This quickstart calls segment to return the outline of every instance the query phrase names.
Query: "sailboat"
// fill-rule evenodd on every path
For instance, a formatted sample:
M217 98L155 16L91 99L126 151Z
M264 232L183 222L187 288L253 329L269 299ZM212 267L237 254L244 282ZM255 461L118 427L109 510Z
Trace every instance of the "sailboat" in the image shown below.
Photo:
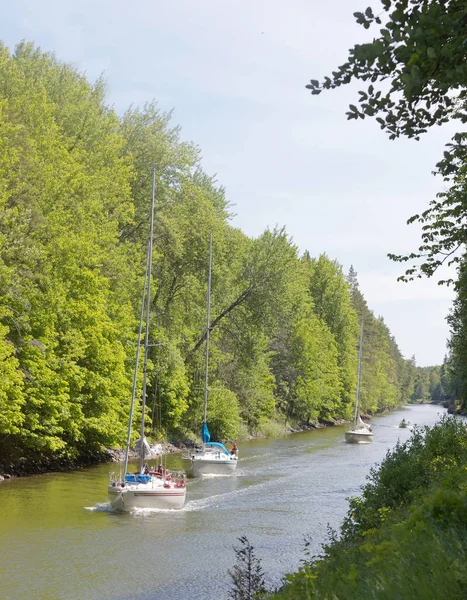
M179 509L184 505L186 496L186 475L177 473L170 473L162 467L162 459L157 470L155 465L151 468L145 462L145 456L147 445L144 434L145 428L145 415L149 337L149 326L152 258L154 223L155 185L155 165L152 174L152 192L150 224L145 277L143 289L138 337L129 420L123 474L111 473L108 488L108 498L113 509L126 512L136 508ZM133 473L128 473L128 467L132 428L132 424L135 401L144 312L146 313L145 322L144 355L142 402L142 414L141 433L139 447L139 470Z
M210 236L207 303L206 332L205 380L204 387L204 408L202 430L201 429L202 448L192 452L189 456L194 477L205 475L228 475L234 472L237 466L238 457L236 452L232 454L221 442L210 442L210 435L207 424L208 381L209 361L210 308L211 284L212 256L212 232Z
M356 403L354 416L353 427L351 430L345 432L345 441L348 443L369 443L373 441L373 433L371 427L362 420L360 416L360 395L361 373L362 354L363 334L363 318L362 316L360 330L359 352L358 367L357 386L356 397Z

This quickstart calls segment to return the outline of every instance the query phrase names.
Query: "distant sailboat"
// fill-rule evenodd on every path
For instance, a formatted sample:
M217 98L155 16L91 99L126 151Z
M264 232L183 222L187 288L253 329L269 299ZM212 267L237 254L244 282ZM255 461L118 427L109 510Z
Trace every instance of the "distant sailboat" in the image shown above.
M156 471L155 465L151 470L145 463L145 456L148 446L144 436L145 426L145 413L147 378L147 368L149 341L149 328L152 255L154 224L155 180L155 167L153 167L152 196L146 271L141 309L131 403L129 419L123 476L111 473L108 488L108 498L113 509L120 511L128 511L135 508L177 509L184 505L186 494L186 477L182 474L171 474L162 467L162 461ZM134 473L127 473L128 466L138 369L144 310L146 312L142 401L142 414L141 433L139 447L139 470Z
M348 443L369 443L373 441L373 433L371 427L362 420L360 416L360 391L361 377L362 355L363 333L363 316L361 320L360 333L358 369L356 399L355 413L354 415L353 428L350 430L345 432L345 441Z
M207 305L206 330L205 384L204 387L204 408L202 429L201 434L202 444L202 448L193 452L187 457L190 462L195 477L206 475L228 475L232 473L236 470L238 458L236 451L232 454L221 442L211 442L207 422L208 383L209 363L209 345L210 323L211 270L212 268L212 232L210 236Z

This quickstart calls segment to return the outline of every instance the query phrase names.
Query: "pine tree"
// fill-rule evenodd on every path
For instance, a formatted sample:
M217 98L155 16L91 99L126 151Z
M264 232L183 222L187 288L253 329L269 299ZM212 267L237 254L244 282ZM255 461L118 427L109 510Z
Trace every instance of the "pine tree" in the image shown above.
M242 547L236 548L234 547L237 563L229 573L232 579L233 587L228 596L233 600L256 600L265 597L266 589L264 573L260 561L256 556L254 552L254 548L245 535L239 538Z

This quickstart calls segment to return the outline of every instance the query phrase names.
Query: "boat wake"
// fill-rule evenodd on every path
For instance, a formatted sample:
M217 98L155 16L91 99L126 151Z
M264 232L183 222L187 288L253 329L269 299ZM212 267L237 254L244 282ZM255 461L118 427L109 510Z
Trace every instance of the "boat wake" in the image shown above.
M243 463L251 461L255 461L259 459L264 459L275 455L275 453L273 452L265 452L262 454L258 454L246 456L247 457L240 456L239 461L240 463L240 461Z
M222 478L235 476L238 474L235 472L231 473L216 474L212 473L206 474L202 474L199 476L203 479L207 479Z
M177 509L171 508L173 509L167 508L163 509L157 508L132 508L129 512L134 515L139 516L143 516L158 513L156 514L165 513L175 514L183 512L183 508Z
M115 512L112 508L109 501L104 503L99 503L94 506L85 506L84 509L87 510L94 512Z
M181 512L187 512L203 510L220 504L231 498L233 498L254 492L256 492L261 489L267 487L276 481L269 479L264 481L239 489L224 493L211 496L206 498L190 501L189 500L181 510Z
M133 508L126 513L126 514L141 515L156 513L175 513L180 512L180 509L169 509L147 508ZM120 514L125 514L123 512L116 510L111 507L110 502L103 503L99 503L94 506L83 507L92 512L98 512Z

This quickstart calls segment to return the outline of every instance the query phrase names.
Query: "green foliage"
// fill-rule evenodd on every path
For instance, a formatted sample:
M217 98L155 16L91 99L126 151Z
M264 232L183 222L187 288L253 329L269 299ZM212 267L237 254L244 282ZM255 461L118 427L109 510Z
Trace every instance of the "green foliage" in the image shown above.
M3 322L9 329L8 339L15 348L20 372L24 374L22 388L24 413L21 445L34 451L75 454L80 446L90 448L112 443L116 429L120 430L119 420L128 382L122 345L132 326L133 316L124 294L115 296L112 275L126 260L117 252L119 229L131 217L132 209L128 199L131 168L121 156L123 141L115 132L117 117L103 106L99 83L94 89L84 79L29 45L21 44L11 58L3 48L0 66L2 85L3 118L9 123L3 142L10 145L17 160L2 159L0 169L4 202L0 227L5 286L2 294ZM89 123L89 138L72 132L73 114ZM77 103L80 97L80 111L75 113L76 105L67 116L67 101ZM68 94L61 95L62 86L67 88ZM118 329L113 318L118 315Z
M238 436L241 420L238 401L236 396L231 390L221 387L217 387L215 383L209 395L209 402L207 416L211 435L213 439L220 439L229 440L234 439Z
M8 329L0 325L0 379L2 383L0 389L0 435L10 434L19 434L22 425L24 421L24 416L22 409L25 401L22 393L23 383L22 373L18 369L19 363L13 354L14 350L13 346L5 339L8 333Z
M308 422L316 422L319 418L330 420L334 416L339 416L342 387L339 376L337 344L331 333L325 324L316 317L311 310L305 310L297 315L292 326L290 342L291 352L290 358L296 377L289 383L295 397L290 409L290 416Z
M326 89L332 89L349 83L354 79L371 82L366 90L359 92L358 106L350 105L347 115L349 119L375 117L382 128L387 130L391 139L400 136L417 137L433 125L448 121L452 116L457 104L466 98L467 73L465 40L466 34L466 9L463 2L438 2L422 0L382 0L384 12L377 15L369 7L364 13L358 12L354 13L357 22L367 29L374 25L381 25L385 12L388 20L371 43L355 45L349 52L348 60L321 83L313 79L307 87L315 95ZM390 86L378 85L388 79L392 82Z
M266 588L264 574L259 559L255 556L254 548L244 535L238 539L241 544L240 548L234 548L237 560L237 562L229 573L232 579L232 588L229 593L229 597L233 600L258 600L266 595Z
M444 367L448 369L447 377L444 378L444 392L452 407L459 405L464 411L467 407L467 368L465 364L465 360L467 345L467 266L464 258L459 270L459 280L457 285L458 293L453 305L452 311L448 317L448 321L451 331L450 348L451 352L449 364ZM440 375L440 387L441 385L441 373Z
M313 95L347 84L356 79L369 83L368 88L360 91L356 105L349 105L348 119L374 117L392 140L401 135L417 139L431 127L457 119L464 125L467 121L467 50L465 42L467 34L467 7L463 1L382 0L383 11L374 13L371 8L353 14L356 19L365 29L385 23L370 43L356 45L350 50L348 60L321 83L313 79L307 87ZM415 395L424 398L430 393L438 400L444 399L453 407L465 407L467 373L464 364L466 338L464 308L466 280L465 275L465 245L467 224L466 197L467 134L461 130L454 135L437 167L436 173L443 178L443 189L425 211L410 218L407 223L419 222L422 230L421 243L417 250L405 255L389 254L390 259L404 263L414 261L398 279L408 281L425 276L434 276L439 268L445 265L458 267L458 280L451 278L439 281L440 284L455 284L458 297L449 320L452 329L451 352L450 360L446 362L443 383L436 392L425 389L425 381L420 377Z
M349 276L349 280L352 304L357 314L363 317L364 326L363 331L363 347L361 393L361 402L362 410L372 413L379 411L393 408L410 400L411 382L414 376L415 366L413 361L407 361L403 359L395 341L381 317L376 318L368 308L367 304L358 287L357 275L352 267Z
M180 129L153 102L127 111L121 118L105 104L105 88L101 80L91 85L82 74L31 44L21 43L13 53L0 46L0 432L1 461L41 456L80 459L124 443L130 403L147 244L152 164L156 163L156 209L153 270L153 294L150 304L150 354L148 363L147 424L156 437L198 435L202 416L206 295L209 233L213 232L213 255L208 419L213 439L231 439L252 433L282 431L288 418L300 423L351 416L355 392L358 309L350 293L354 283L345 280L340 265L323 255L314 261L307 253L302 258L285 230L277 227L252 240L229 224L230 212L223 188L202 170L199 148L180 139ZM375 344L368 346L366 410L376 411L398 403L406 377L405 364L387 329L366 309ZM142 409L137 403L134 420L136 437ZM141 398L142 372L137 374L137 395Z
M331 261L326 255L322 255L316 260L305 261L309 266L310 279L309 290L313 300L316 314L327 324L337 343L339 368L343 400L344 404L349 405L354 402L354 391L356 386L357 366L356 343L359 333L358 316L353 306L350 291L350 286L343 275L341 266L335 261Z
M332 533L321 557L307 557L298 572L287 576L285 588L273 598L320 598L405 599L464 598L467 587L467 570L465 566L467 543L465 535L467 499L467 429L464 423L452 417L446 417L433 427L415 431L411 440L388 453L380 468L373 470L360 498L351 501L349 514L342 528L340 539Z
M167 340L167 342L158 349L157 358L157 368L153 375L157 385L158 400L161 405L161 410L165 427L169 429L173 429L180 425L185 414L188 408L189 383L184 362L179 350L171 341Z

